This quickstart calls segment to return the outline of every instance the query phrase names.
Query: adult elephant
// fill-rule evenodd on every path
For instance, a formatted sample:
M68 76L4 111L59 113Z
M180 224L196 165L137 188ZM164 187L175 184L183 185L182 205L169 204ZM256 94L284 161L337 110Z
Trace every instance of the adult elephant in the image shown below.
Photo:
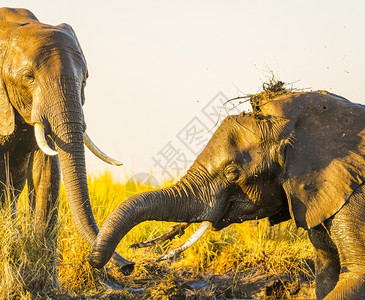
M84 103L84 90L88 73L85 59L73 29L67 24L53 26L41 23L30 11L23 9L0 8L0 188L0 203L10 197L15 208L17 198L27 180L31 208L34 210L38 233L47 235L54 230L57 219L57 200L59 193L61 170L72 215L78 229L85 240L92 245L98 233L98 228L94 219L89 199L84 154L84 141L95 154L109 163L119 165L120 163L108 157L97 148L84 133L86 128L82 107ZM115 262L125 264L124 260L116 253L113 257Z
M274 224L292 218L298 227L308 229L309 237L316 251L316 292L318 299L365 299L365 108L338 96L326 92L286 93L276 98L267 100L254 97L253 112L227 117L183 178L171 187L136 195L126 200L111 214L101 228L89 259L93 266L100 268L107 262L121 239L129 230L142 221L151 220L186 222L210 221L215 229L222 229L230 224L268 217Z

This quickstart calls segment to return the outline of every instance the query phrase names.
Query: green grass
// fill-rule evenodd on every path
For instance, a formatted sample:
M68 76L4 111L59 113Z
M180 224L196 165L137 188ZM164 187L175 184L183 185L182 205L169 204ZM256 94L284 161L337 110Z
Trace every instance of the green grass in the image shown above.
M207 297L221 293L232 298L246 295L241 286L248 279L256 280L258 274L267 274L268 278L277 277L281 282L288 281L287 277L295 280L301 276L313 277L307 264L313 254L312 247L304 230L297 230L291 221L270 227L267 220L255 221L232 225L219 232L209 231L194 245L175 260L156 263L156 259L168 250L183 244L198 225L190 226L183 237L150 248L130 249L128 245L156 237L168 231L174 224L163 222L145 222L137 226L127 234L116 250L128 259L136 262L135 271L128 277L122 275L109 264L106 270L99 271L90 267L88 263L89 248L79 235L72 220L63 187L60 196L59 226L58 231L58 279L64 294L73 295L94 295L100 293L105 297L109 296L100 285L100 279L111 278L125 288L117 293L123 297L134 299L169 299L185 290L185 296L191 293L184 284L192 280L203 280L209 283L209 287L202 292ZM31 299L37 289L52 290L52 279L48 270L52 265L52 252L46 242L36 238L35 233L24 195L20 199L18 217L13 218L10 209L1 209L0 217L0 299L11 298L15 295L22 299ZM123 185L114 181L109 172L96 177L89 178L90 196L95 217L100 226L108 215L123 201L131 195L149 190L151 187L132 184ZM290 298L285 287L279 298ZM133 289L143 289L137 295Z

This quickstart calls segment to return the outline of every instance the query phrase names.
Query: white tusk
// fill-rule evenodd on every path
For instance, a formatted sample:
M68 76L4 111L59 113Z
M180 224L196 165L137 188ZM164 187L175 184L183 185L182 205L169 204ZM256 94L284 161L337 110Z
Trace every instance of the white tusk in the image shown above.
M211 223L208 221L204 221L200 226L193 234L186 243L185 243L181 246L171 251L165 255L159 258L157 261L161 261L169 259L181 253L193 245L206 231L209 227Z
M113 159L108 156L104 153L93 143L85 131L84 136L84 143L93 154L102 160L112 165L119 166L123 164L123 163Z
M133 244L128 247L133 248L139 248L148 247L164 242L164 241L173 239L176 235L180 236L184 234L186 228L192 224L178 224L180 225L175 225L170 231L162 235L150 240L138 243Z
M34 127L35 137L38 145L41 150L46 154L50 156L53 156L58 155L58 152L50 148L46 141L45 132L43 125L39 123L35 123Z

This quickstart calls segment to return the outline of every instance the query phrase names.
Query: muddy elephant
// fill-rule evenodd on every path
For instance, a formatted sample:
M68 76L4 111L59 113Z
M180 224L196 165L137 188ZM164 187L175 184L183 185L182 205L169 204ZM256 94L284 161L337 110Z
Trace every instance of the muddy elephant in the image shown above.
M9 198L15 209L17 197L27 182L31 209L34 213L37 231L41 234L47 234L53 231L57 220L57 201L62 173L68 200L73 218L83 238L92 246L98 232L98 228L93 216L88 191L84 152L84 143L98 156L108 162L116 165L120 163L108 157L95 146L84 132L86 128L82 106L85 100L84 90L88 73L85 59L73 29L67 24L53 26L41 23L30 11L23 9L0 8L0 15L0 183L0 204ZM116 262L123 259L115 253L114 258Z
M89 258L90 263L99 269L108 261L117 245L126 233L142 221L149 220L184 222L211 222L214 228L218 230L235 223L268 217L273 224L292 218L297 226L308 230L309 237L315 249L316 291L318 299L365 299L365 107L351 102L339 96L325 92L314 92L292 93L288 91L277 97L252 97L252 112L227 117L216 131L205 148L185 175L173 186L136 195L126 200L110 215L101 228Z

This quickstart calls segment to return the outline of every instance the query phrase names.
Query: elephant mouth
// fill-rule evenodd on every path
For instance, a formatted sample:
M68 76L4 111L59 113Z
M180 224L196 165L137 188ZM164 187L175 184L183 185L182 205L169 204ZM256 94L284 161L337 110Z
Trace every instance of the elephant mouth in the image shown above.
M58 152L52 149L48 144L46 140L46 133L47 133L42 123L35 123L34 125L34 129L36 141L40 149L46 154L50 156L53 156L58 155ZM118 166L122 165L122 163L110 157L100 150L92 141L89 137L85 131L83 136L84 140L84 143L93 154L105 162L106 162L112 165Z
M225 200L228 204L221 218L217 221L212 223L213 230L218 231L223 229L234 223L241 223L247 220L252 219L252 214L247 215L242 212L250 212L253 208L253 202L249 200L248 196L235 193L232 195L230 195L229 199Z
M215 231L219 231L225 228L231 224L233 223L228 221L230 220L226 219L222 219L217 222L213 224L212 225L212 229Z
M230 218L229 216L231 213L232 207L234 206L234 202L233 201L229 201L229 203L222 217L217 221L212 223L212 229L215 231L219 231L223 229L233 223Z

